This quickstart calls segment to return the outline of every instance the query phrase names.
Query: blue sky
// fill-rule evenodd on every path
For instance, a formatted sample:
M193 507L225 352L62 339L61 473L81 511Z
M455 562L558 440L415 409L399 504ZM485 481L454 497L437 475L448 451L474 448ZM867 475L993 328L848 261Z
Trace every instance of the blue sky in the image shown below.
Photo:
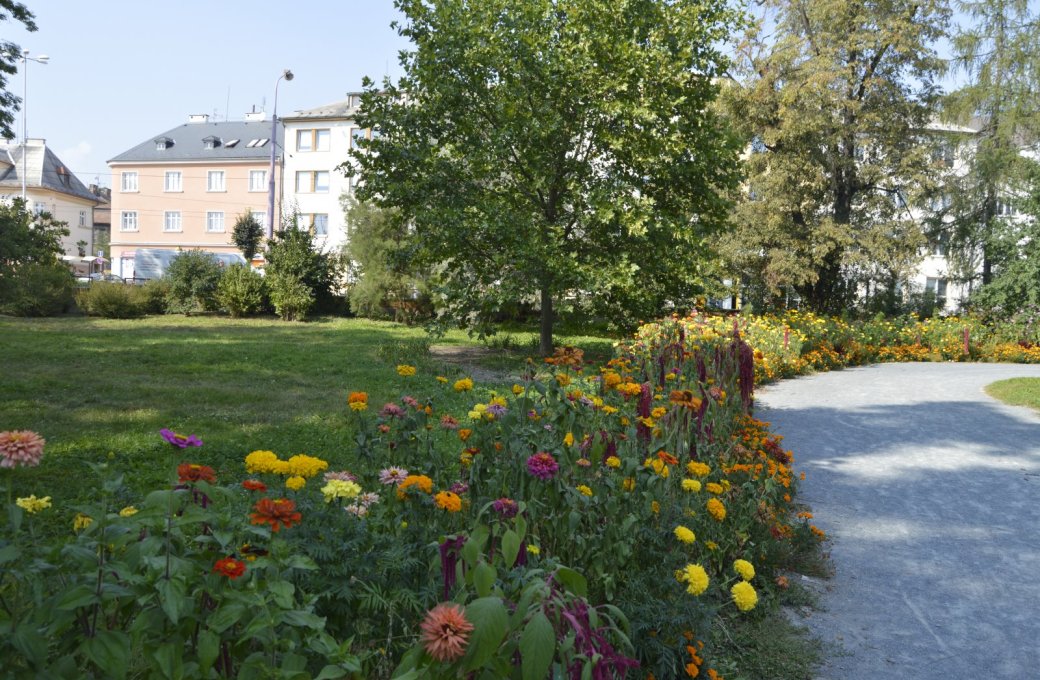
M294 81L279 84L278 111L282 114L343 99L346 92L360 90L363 75L380 80L386 73L399 78L398 51L408 46L389 25L398 16L391 0L250 0L133 0L23 0L35 15L39 31L30 33L11 21L0 24L3 37L29 50L32 56L46 54L51 58L47 65L28 63L28 136L42 138L83 182L110 185L107 159L186 121L189 114L206 113L240 120L253 105L271 110L275 83L285 67L294 71ZM22 97L23 77L20 72L9 79L9 90ZM22 113L16 114L16 134L21 139Z

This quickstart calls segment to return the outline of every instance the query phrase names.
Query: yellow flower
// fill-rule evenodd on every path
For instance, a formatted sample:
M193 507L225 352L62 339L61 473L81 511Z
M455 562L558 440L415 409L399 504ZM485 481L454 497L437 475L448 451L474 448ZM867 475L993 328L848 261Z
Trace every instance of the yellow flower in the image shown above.
M93 518L78 512L73 521L73 527L74 531L80 531L87 528L93 523Z
M514 395L519 396L524 392L524 387L518 384L514 384L511 389Z
M709 513L718 521L723 521L726 516L726 509L722 502L715 498L711 498L707 503L706 506Z
M505 398L500 396L494 395L488 402L487 406L496 405L507 408L508 404Z
M624 427L625 427L629 426L631 422L630 419L622 415L619 419L619 423Z
M567 432L564 438L564 442L565 446L569 447L573 445L574 441L574 436L572 432Z
M289 477L286 481L286 487L291 490L296 491L302 488L306 485L306 479L302 476L294 475Z
M687 584L687 592L692 595L696 596L702 594L707 588L709 584L709 578L704 568L698 564L687 564L683 569L676 572L675 577L679 582Z
M677 539L682 543L691 544L695 541L695 533L687 527L679 525L674 529L674 533Z
M478 420L478 421L483 419L487 409L487 404L476 404L473 409L468 412L468 417L473 420Z
M698 477L703 477L708 475L711 471L710 467L706 464L696 461L691 461L687 463L687 471L692 475Z
M571 382L570 376L566 374L561 373L554 376L557 383L560 387L564 387L568 386Z
M593 492L591 488L585 485L580 485L575 488L583 495L589 497L593 496Z
M652 501L651 505L651 509L654 514L658 514L660 510L660 504L656 501Z
M288 466L288 473L294 476L299 476L307 478L314 477L320 472L326 470L329 466L328 462L318 458L303 454L298 454L289 458L287 462Z
M742 559L738 559L734 561L733 567L735 572L745 581L751 581L755 575L755 569L751 563Z
M713 541L708 540L704 544L707 549L708 549L713 551L718 549L718 544Z
M459 512L462 508L462 502L460 497L455 493L448 491L439 491L434 498L435 504L439 507L451 513Z
M676 374L671 372L670 372L665 375L665 380L670 382L675 380L676 378Z
M611 415L615 413L619 410L612 406L606 405L608 406L603 406L602 410L604 414Z
M443 376L436 376L436 380L441 383L447 383L449 379Z
M621 460L616 456L610 456L605 460L605 464L609 467L614 468L619 468L621 464Z
M472 390L474 386L474 382L471 378L467 377L468 378L463 378L456 381L453 386L455 391L460 392L468 391Z
M756 606L758 599L757 593L752 585L746 581L739 581L732 586L730 590L733 600L738 608L742 611L749 611Z
M416 375L416 367L409 365L399 365L395 368L398 374L403 377L408 377Z
M697 492L701 491L702 486L700 481L691 479L683 479L682 484L683 490L690 492Z
M119 511L119 515L122 517L130 517L138 513L138 510L133 506L128 506Z
M710 493L717 495L723 493L724 489L721 485L713 482L710 482L705 485L705 489Z
M529 554L536 556L540 554L540 547L532 545L527 545L526 549Z
M277 456L274 452L265 450L258 450L252 452L246 456L245 460L246 468L249 473L261 473L272 472L271 467L274 462L278 460Z
M667 412L667 408L663 407L664 406L659 406L654 408L651 412L652 418L658 419L664 416Z
M338 498L344 498L349 499L357 497L361 491L361 487L354 481L333 479L328 481L321 491L323 493L325 501L329 503Z
M16 505L30 514L34 514L44 509L52 507L50 496L38 498L33 494L28 497L16 498Z
M348 397L348 404L351 410L359 412L368 409L368 394L365 392L351 392Z

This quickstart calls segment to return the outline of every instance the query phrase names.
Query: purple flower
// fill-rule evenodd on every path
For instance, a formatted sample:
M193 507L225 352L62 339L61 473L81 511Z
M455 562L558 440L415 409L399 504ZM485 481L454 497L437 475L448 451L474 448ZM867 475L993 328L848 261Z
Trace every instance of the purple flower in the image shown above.
M392 485L397 484L404 480L409 475L408 470L400 467L392 466L391 467L381 470L379 474L379 481L385 485Z
M486 413L492 414L496 417L499 417L503 415L507 412L507 408L501 404L493 403L487 406Z
M549 453L543 452L539 452L528 458L526 462L527 467L530 474L544 481L546 481L554 477L559 467L557 462Z
M467 493L469 489L469 486L466 482L458 481L451 486L449 490L457 495L461 495Z
M404 410L399 406L393 403L386 403L382 408L380 412L380 416L389 418L400 417L404 415Z
M186 436L178 434L170 429L165 428L160 431L161 437L173 446L182 449L192 446L199 447L204 443L193 434Z
M514 500L504 497L502 497L493 502L493 509L505 519L509 519L515 517L518 511L518 505Z

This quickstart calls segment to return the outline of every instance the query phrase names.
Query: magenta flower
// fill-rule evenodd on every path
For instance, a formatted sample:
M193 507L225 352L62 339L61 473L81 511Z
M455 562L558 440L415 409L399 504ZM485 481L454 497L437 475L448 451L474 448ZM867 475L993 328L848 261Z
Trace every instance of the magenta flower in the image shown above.
M461 495L467 493L469 489L469 485L462 481L458 481L451 486L449 490L457 495Z
M201 447L204 443L193 434L186 436L177 433L169 429L165 428L159 431L163 439L176 448L184 449L190 447Z
M380 416L390 418L400 417L404 415L404 410L399 406L393 403L386 403L382 408L380 412Z
M549 453L543 452L539 452L528 458L526 462L527 467L530 474L544 481L546 481L554 477L559 467L557 462Z
M38 466L43 454L45 440L36 433L27 431L10 431L0 432L0 468L31 467Z
M514 500L504 497L502 497L493 502L493 509L505 519L509 519L515 517L518 511L518 504Z

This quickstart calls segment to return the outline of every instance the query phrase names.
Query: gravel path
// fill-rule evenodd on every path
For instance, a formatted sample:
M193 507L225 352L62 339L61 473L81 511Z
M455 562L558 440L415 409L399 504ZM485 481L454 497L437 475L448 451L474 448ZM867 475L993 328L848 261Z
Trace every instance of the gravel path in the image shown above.
M757 416L769 421L794 453L796 470L807 472L798 497L812 507L817 525L828 532L835 577L826 583L819 610L807 620L816 636L836 646L829 661L818 673L819 680L855 680L881 678L956 680L971 678L1040 679L1040 415L1029 409L1007 406L983 393L990 382L1020 376L1040 377L1040 366L920 363L883 365L843 370L784 382L762 389L757 396Z

